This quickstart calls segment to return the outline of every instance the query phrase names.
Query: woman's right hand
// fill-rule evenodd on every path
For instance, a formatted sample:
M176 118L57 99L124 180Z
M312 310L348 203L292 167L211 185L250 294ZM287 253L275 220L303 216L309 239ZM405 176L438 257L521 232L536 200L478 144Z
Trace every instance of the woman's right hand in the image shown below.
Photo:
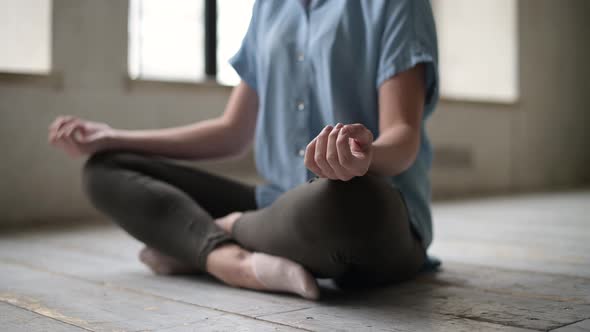
M66 153L72 157L76 157L93 154L107 147L107 142L113 135L114 131L111 127L104 123L94 122L82 119L72 116L58 116L49 127L49 131L48 140L51 145L63 149Z

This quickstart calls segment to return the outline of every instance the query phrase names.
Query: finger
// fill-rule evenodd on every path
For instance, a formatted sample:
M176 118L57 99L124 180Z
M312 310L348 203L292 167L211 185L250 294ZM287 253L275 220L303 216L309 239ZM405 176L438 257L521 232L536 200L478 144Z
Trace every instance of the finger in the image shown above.
M57 140L57 139L51 142L51 144L57 148L59 148L65 150L68 148L67 145L67 143L62 140Z
M96 133L88 134L84 131L84 128L78 128L79 130L75 132L73 136L72 137L77 143L82 144L87 144L92 142L97 139L100 135L100 133ZM80 133L77 136L76 133Z
M54 127L55 129L50 131L49 134L50 143L54 144L59 143L62 139L64 135L64 129L65 129L67 125L65 125L61 122Z
M64 147L67 153L72 157L77 157L81 155L80 149L78 144L74 141L72 137L68 136L64 136L62 139L63 143L64 143Z
M355 175L359 175L355 171L355 163L356 161L354 156L351 152L351 149L349 141L349 136L345 131L341 130L337 139L337 148L340 164L345 168L350 171Z
M63 137L64 132L64 128L65 128L71 124L72 122L77 121L77 119L73 117L64 117L62 120L57 123L56 124L52 130L54 135L55 139L60 139L62 135Z
M80 128L81 128L82 124L78 121L73 121L67 126L66 126L64 130L67 137L73 138L73 136L74 132Z
M69 116L60 116L54 121L50 127L50 131L51 130L55 132L59 131L62 127L72 121L77 119L77 118L67 115Z
M64 120L64 116L58 116L50 125L48 129L49 129L48 138L50 143L55 143L57 139L57 132Z
M55 131L60 125L64 120L64 116L57 116L52 122L49 126L49 130L51 131Z
M332 179L337 178L334 172L328 163L326 159L327 145L329 132L330 133L334 127L330 126L326 126L322 131L317 138L316 146L316 150L314 155L314 159L316 163L321 170L325 177Z
M52 121L48 127L48 130L49 134L55 132L55 128L57 127L59 120L60 122L60 117L58 117Z
M56 137L55 132L54 132L50 130L48 133L48 142L51 144L55 145L56 141Z
M59 138L61 139L57 139L52 143L54 146L63 150L69 155L71 154L72 147L72 143L67 140L64 138Z
M346 134L358 141L359 144L363 146L369 144L373 143L373 135L370 130L367 129L364 125L360 124L349 124L351 125L346 125L343 129Z
M338 123L330 133L328 137L327 150L326 155L326 159L328 163L333 170L335 174L339 180L347 181L352 177L349 173L340 163L337 150L336 143L342 124Z
M318 176L321 177L325 177L318 165L316 163L314 159L316 147L317 139L317 137L310 142L306 148L306 154L305 152L304 162L305 166Z
M58 132L57 135L58 138L67 137L71 137L74 131L78 128L82 126L82 123L78 120L72 120L66 124L61 127Z

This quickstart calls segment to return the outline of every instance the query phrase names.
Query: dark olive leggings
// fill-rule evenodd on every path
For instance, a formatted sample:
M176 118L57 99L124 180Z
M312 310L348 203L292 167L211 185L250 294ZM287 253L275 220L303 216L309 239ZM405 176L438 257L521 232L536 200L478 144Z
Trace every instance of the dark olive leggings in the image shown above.
M359 287L380 285L406 280L418 272L425 260L424 250L411 229L403 199L385 178L372 175L358 177L346 182L323 179L316 179L295 188L282 195L269 207L257 210L254 187L217 176L159 157L128 152L113 151L94 154L85 165L83 175L85 189L95 207L110 217L132 236L149 246L205 271L207 255L215 248L226 243L236 243L249 250L285 257L301 264L317 278L333 278L341 287ZM214 219L236 211L247 211L234 225L230 236L214 223Z

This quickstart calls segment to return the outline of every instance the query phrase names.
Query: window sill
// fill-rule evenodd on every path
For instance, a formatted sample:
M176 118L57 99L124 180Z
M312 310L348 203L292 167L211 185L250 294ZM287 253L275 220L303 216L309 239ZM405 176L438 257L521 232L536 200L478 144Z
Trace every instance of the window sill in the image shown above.
M440 103L450 105L456 105L460 104L462 105L481 106L485 107L488 106L492 106L502 108L510 109L519 105L521 99L517 98L513 100L488 99L484 99L466 98L446 96L442 96L438 99Z
M215 79L206 79L202 81L194 82L168 81L160 80L138 79L133 79L126 76L124 79L124 87L127 92L155 92L159 91L166 92L180 92L184 91L193 92L196 90L216 90L230 93L234 86L230 86L221 84Z
M47 74L16 73L6 72L0 72L0 86L17 86L36 87L47 88L57 90L62 90L64 86L63 77L62 73L56 72L51 72Z

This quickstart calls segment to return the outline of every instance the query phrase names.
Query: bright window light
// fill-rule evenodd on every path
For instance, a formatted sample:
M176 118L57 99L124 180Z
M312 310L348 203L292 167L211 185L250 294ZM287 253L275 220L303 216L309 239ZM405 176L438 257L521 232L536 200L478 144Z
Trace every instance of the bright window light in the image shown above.
M186 0L131 0L129 10L129 74L132 79L139 79L173 81L200 81L205 78L204 63L204 1Z
M517 8L517 0L432 0L437 25L440 55L441 97L465 100L502 102L513 103L519 98L518 83Z
M0 53L0 71L12 73L45 74L51 72L51 48L52 0L0 0L0 44L2 45Z
M239 77L228 62L228 61L239 49L250 22L254 0L217 0L218 16L217 26L218 32L217 58L218 68L217 79L221 84L228 85L236 85L241 81Z

